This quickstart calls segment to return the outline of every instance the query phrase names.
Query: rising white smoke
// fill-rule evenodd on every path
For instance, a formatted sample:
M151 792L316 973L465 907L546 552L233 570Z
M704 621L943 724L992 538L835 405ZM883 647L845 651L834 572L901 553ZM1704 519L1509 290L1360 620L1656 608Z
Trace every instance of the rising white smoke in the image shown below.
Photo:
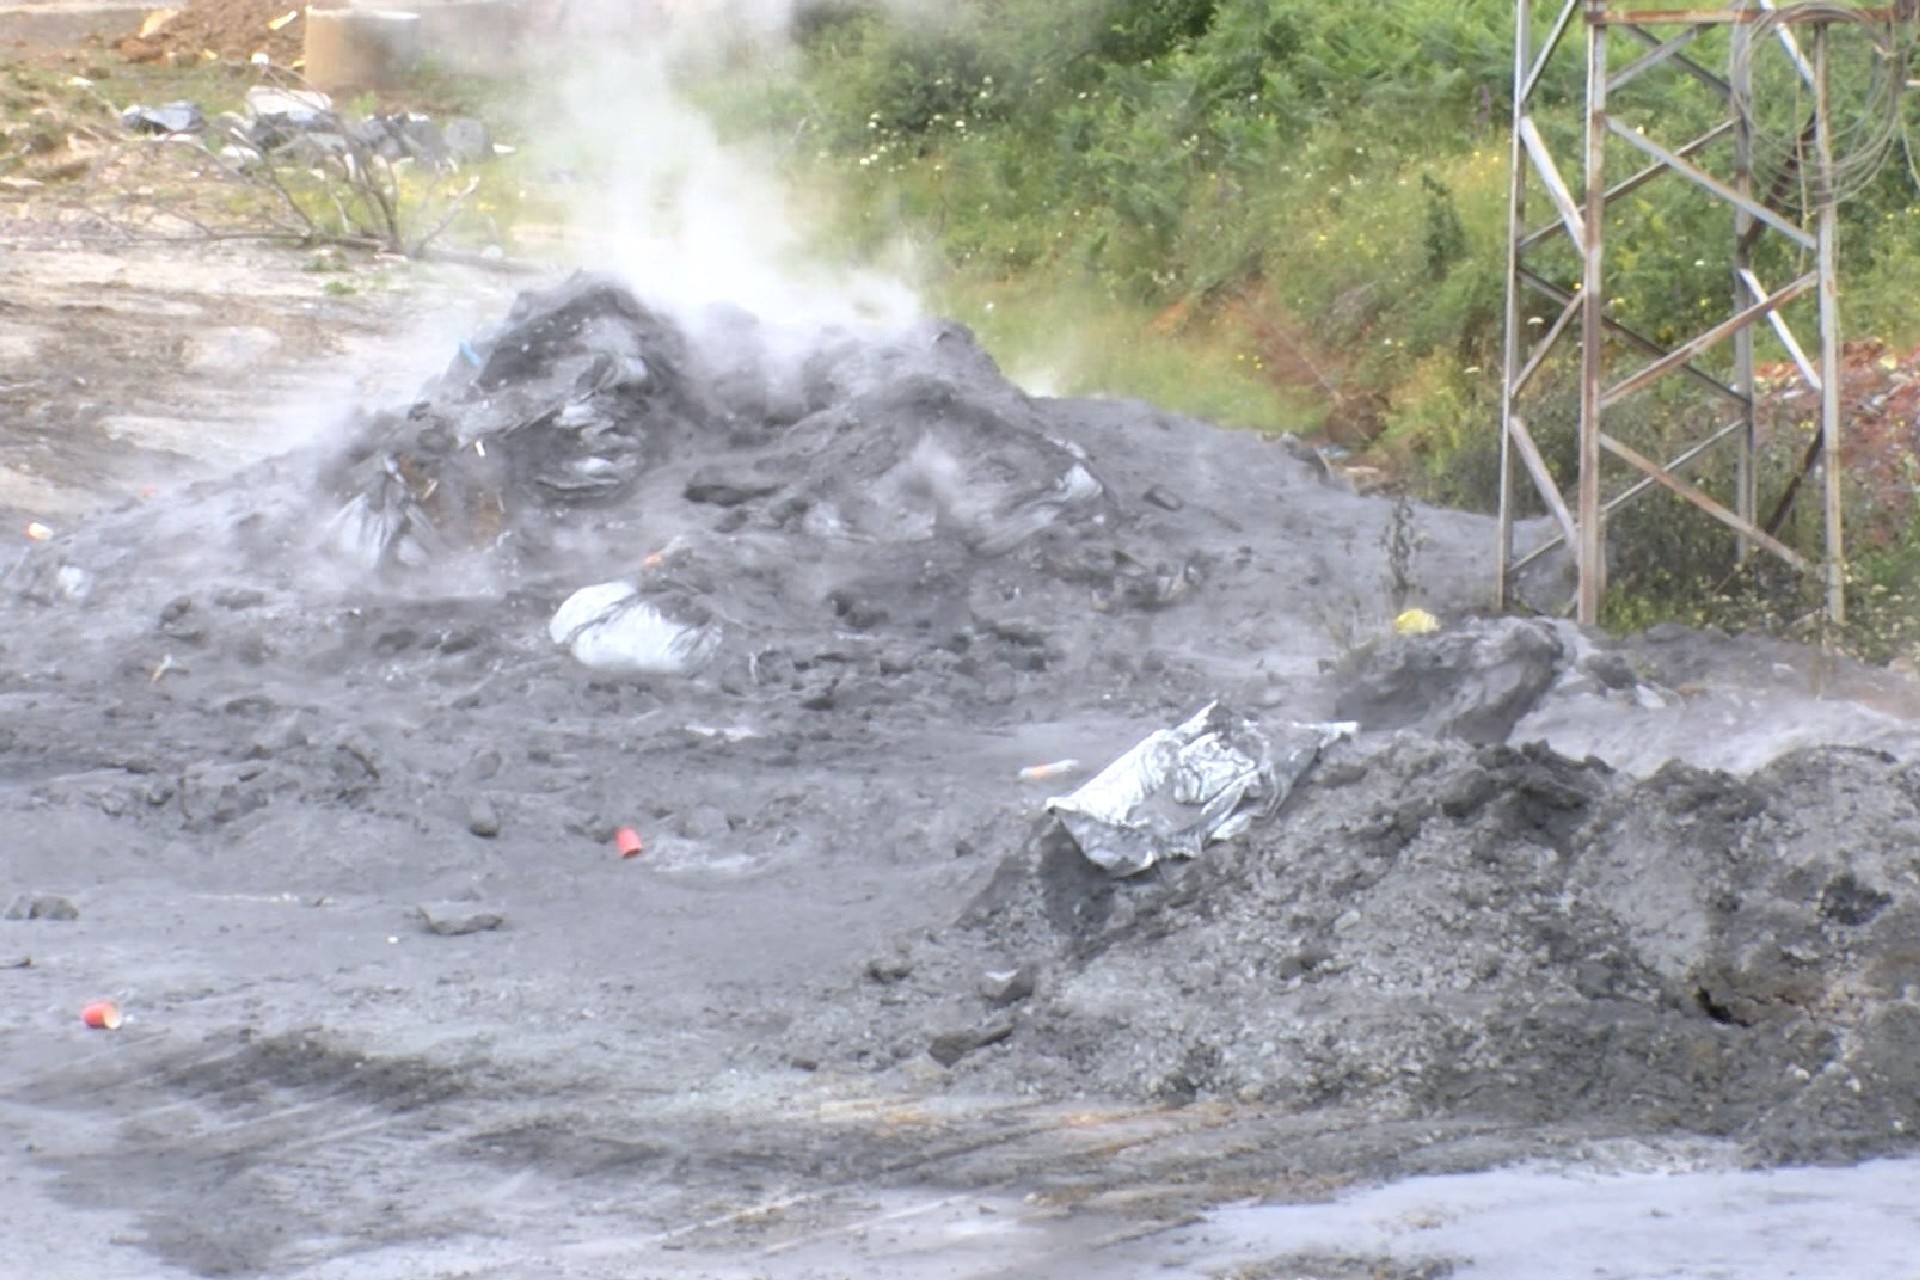
M776 156L722 143L710 121L674 87L731 56L778 59L786 49L794 0L568 0L553 22L551 64L562 71L557 85L567 139L579 159L571 226L582 264L617 271L645 298L688 319L716 304L741 307L780 327L905 323L919 313L914 291L895 275L825 265L808 252L808 236L777 175Z

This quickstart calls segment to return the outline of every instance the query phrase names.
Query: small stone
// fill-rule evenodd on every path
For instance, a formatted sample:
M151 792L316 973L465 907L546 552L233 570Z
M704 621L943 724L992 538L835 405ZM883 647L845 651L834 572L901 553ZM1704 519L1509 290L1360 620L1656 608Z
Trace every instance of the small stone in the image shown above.
M1144 501L1169 512L1177 512L1183 509L1185 503L1179 496L1159 485L1155 485L1146 490L1143 496Z
M949 1031L934 1036L929 1045L928 1054L943 1067L952 1067L967 1055L1010 1038L1014 1030L1014 1021L1009 1017L1001 1016L971 1028Z
M810 711L830 711L836 706L839 678L822 673L813 673L805 681L800 689L798 703L801 708Z
M991 1004L997 1007L1006 1007L1028 999L1034 995L1036 988L1036 975L1031 968L1023 967L1014 970L991 972L984 975L979 987L979 994Z
M903 981L912 975L914 968L912 961L906 957L899 955L875 957L866 962L865 974L870 980L885 985L892 985Z
M501 822L497 809L489 799L482 797L472 801L468 808L467 825L471 834L483 838L497 837L501 830Z
M32 958L28 956L13 956L9 957L0 957L0 970L21 970L31 968L33 964Z
M480 646L486 635L479 627L460 627L441 633L435 642L435 646L440 653L450 656L468 652Z
M78 920L80 914L76 905L71 899L57 895L24 893L14 896L4 914L4 919L12 921L49 921L68 922Z
M205 639L206 631L195 619L195 605L191 597L181 595L169 602L159 613L158 630L166 636L187 643L199 643Z
M460 936L492 931L501 928L505 922L504 914L488 910L475 910L465 904L423 905L415 909L416 913L427 933L443 936Z

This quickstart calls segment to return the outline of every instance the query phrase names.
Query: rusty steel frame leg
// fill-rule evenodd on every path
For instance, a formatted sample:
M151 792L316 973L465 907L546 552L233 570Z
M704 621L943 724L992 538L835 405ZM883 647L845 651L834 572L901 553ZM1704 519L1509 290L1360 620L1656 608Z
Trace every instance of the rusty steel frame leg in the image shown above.
M1754 332L1750 326L1742 328L1734 337L1734 387L1744 398L1741 429L1736 436L1735 513L1750 525L1757 519L1757 418ZM1753 167L1753 132L1750 120L1738 109L1738 103L1751 100L1751 66L1747 54L1752 32L1744 25L1734 27L1730 33L1733 50L1730 92L1732 98L1734 187L1747 200L1755 199ZM1750 212L1736 204L1733 218L1732 306L1737 314L1761 302L1753 272L1754 227L1759 223ZM1752 550L1752 540L1743 532L1736 536L1736 561L1744 564ZM1770 313L1769 320L1778 320L1778 313Z
M1511 121L1506 291L1502 381L1495 608L1503 612L1508 606L1514 532L1513 420L1519 381L1523 367L1520 263L1525 232L1527 172L1522 139L1532 60L1531 0L1515 0L1514 81Z
M1582 293L1579 450L1575 522L1579 540L1574 552L1577 569L1576 621L1585 626L1598 623L1604 596L1606 565L1601 489L1602 388L1606 369L1606 335L1604 249L1606 209L1605 162L1608 133L1606 126L1608 80L1607 51L1608 26L1591 18L1606 11L1606 0L1590 0L1587 33L1587 93L1584 176L1586 188L1582 253Z
M1821 434L1825 483L1825 572L1827 583L1826 611L1829 622L1837 627L1845 623L1846 603L1842 500L1843 456L1841 445L1841 383L1842 377L1837 258L1838 228L1829 90L1830 27L1821 24L1814 31L1816 181L1820 327L1821 331Z

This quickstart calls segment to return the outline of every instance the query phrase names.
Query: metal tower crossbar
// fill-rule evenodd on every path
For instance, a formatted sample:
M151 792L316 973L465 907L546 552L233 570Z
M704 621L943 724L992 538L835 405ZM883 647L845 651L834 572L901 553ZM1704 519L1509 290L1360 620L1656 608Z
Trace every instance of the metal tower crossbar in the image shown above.
M1533 29L1535 0L1516 0L1498 558L1499 603L1505 607L1517 572L1562 544L1571 548L1577 573L1576 618L1585 625L1599 620L1606 584L1607 521L1648 490L1662 488L1731 528L1742 560L1756 547L1824 580L1826 613L1842 623L1846 608L1841 479L1841 357L1837 270L1837 201L1827 67L1835 5L1746 0L1716 8L1649 10L1613 0L1565 0L1538 40ZM1726 317L1677 345L1663 344L1609 317L1608 212L1621 198L1660 178L1682 181L1730 210L1730 306ZM1824 553L1817 565L1779 539L1787 503L1763 522L1757 512L1754 336L1766 324L1821 399L1819 430L1804 461L1803 476L1822 460ZM1689 49L1714 27L1726 27L1737 51L1762 19L1794 67L1813 103L1802 139L1811 145L1804 169L1765 191L1756 190L1750 57L1734 57L1725 75L1691 56ZM1608 431L1608 413L1628 399L1673 376L1708 392L1732 417L1671 459L1650 459ZM1609 114L1610 95L1652 73L1688 75L1726 105L1726 118L1692 140L1671 146ZM1571 501L1537 445L1524 412L1524 397L1551 356L1572 341L1579 349L1578 459ZM1584 146L1575 186L1535 120L1543 76L1579 21L1584 33L1586 66ZM1518 560L1515 555L1516 487L1524 471L1558 530ZM1732 505L1717 500L1687 478L1688 467L1722 444L1738 450ZM1783 237L1811 258L1811 269L1789 281L1763 281L1756 269L1754 247L1767 235ZM1808 294L1817 298L1818 333L1809 355L1781 309ZM1579 264L1578 280L1557 280L1537 263L1544 246L1565 237ZM1609 143L1636 153L1642 167L1607 185ZM1731 148L1731 179L1716 177L1698 161L1723 144ZM1911 17L1907 6L1848 11L1852 20L1893 22ZM1732 343L1732 377L1705 368L1701 356L1724 343ZM1812 210L1803 217L1785 209L1798 179L1810 190ZM1529 294L1555 306L1550 323L1528 316ZM1639 56L1615 67L1610 44L1622 38ZM1536 189L1545 196L1540 225L1528 222ZM1606 460L1627 483L1609 496ZM1530 341L1529 324L1547 323L1539 339Z

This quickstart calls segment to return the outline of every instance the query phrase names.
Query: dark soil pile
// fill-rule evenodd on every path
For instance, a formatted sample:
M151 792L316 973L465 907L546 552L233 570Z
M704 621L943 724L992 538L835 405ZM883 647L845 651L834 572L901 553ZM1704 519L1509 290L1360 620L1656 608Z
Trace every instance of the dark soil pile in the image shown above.
M847 1001L804 1023L782 1049L805 1062L872 1071L933 1057L958 1087L1167 1102L1240 1101L1297 1112L1727 1136L1769 1160L1822 1160L1909 1149L1919 1118L1920 973L1912 940L1920 912L1920 769L1884 752L1837 747L1791 752L1747 777L1671 763L1643 780L1507 739L1552 690L1635 700L1646 656L1596 648L1566 626L1498 621L1370 644L1334 665L1334 713L1361 722L1362 741L1332 749L1275 819L1197 859L1118 880L1093 867L1060 825L1043 818L952 926L868 961Z
M798 1039L803 1057L873 1065L933 1053L956 1057L955 1076L978 1086L1166 1100L1239 1099L1301 1110L1352 1106L1377 1116L1595 1122L1633 1130L1735 1135L1774 1159L1821 1159L1906 1148L1920 1121L1920 854L1920 770L1873 753L1836 749L1791 754L1748 779L1674 765L1641 783L1537 747L1471 746L1410 738L1335 751L1274 823L1199 860L1118 882L1095 870L1053 824L1044 823L954 927L869 970L852 1006L834 1011Z
M224 60L245 62L258 52L266 52L276 66L289 67L302 56L305 7L282 0L189 0L174 16L148 35L127 37L118 42L115 50L130 61L143 62L160 60L197 61L209 52ZM293 19L275 28L274 23L291 14Z

